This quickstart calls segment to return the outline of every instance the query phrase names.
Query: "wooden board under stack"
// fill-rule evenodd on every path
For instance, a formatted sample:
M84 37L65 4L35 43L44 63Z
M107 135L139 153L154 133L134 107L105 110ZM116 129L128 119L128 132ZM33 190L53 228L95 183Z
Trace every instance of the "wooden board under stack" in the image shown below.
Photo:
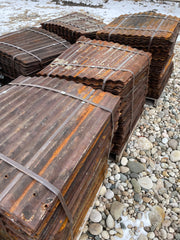
M173 69L173 65L172 60L174 48L177 37L179 33L180 25L179 18L176 17L163 15L158 13L150 12L144 12L140 13L121 15L112 22L104 27L104 29L97 32L97 39L116 42L134 47L142 50L147 51L152 53L151 69L150 70L149 85L147 97L157 99L159 98L171 74Z
M0 65L2 69L3 74L11 79L13 79L21 75L26 75L24 76L33 75L39 71L48 64L56 57L62 53L62 52L70 47L70 43L58 36L45 30L38 28L29 28L11 33L0 37Z
M43 23L41 23L42 28L55 33L62 37L71 43L75 43L78 38L82 35L92 39L96 38L96 32L102 29L105 25L103 22L92 17L87 14L85 14L78 12L74 12L59 18L53 19Z
M121 96L121 103L120 107L121 111L121 115L119 121L118 129L114 135L113 142L113 147L111 153L118 155L120 154L133 128L142 112L147 92L148 75L151 57L151 54L126 46L111 42L92 40L83 36L78 39L79 40L60 56L44 69L37 74L44 76L60 77L60 78L64 77L68 80L72 80L89 85L96 89L103 89L103 90Z
M75 240L78 235L79 229L88 210L91 205L104 178L104 175L107 168L107 160L110 147L113 130L118 126L120 98L109 93L69 81L53 78L35 77L33 78L20 76L9 85L1 88L0 93L1 112L0 129L0 239L7 240L42 240L59 239L66 240L71 239L72 232Z

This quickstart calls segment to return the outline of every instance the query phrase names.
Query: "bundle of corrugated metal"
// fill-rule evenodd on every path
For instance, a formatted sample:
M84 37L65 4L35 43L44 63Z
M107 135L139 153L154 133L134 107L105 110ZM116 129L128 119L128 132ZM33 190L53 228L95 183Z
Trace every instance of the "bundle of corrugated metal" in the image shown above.
M152 12L145 12L141 13L123 15L117 18L111 23L104 27L104 29L97 32L97 39L98 39L116 42L138 48L139 49L153 53L152 54L152 59L150 72L149 83L148 97L157 99L159 98L166 83L173 70L173 63L172 61L174 45L178 35L180 27L179 19L176 17L168 16Z
M111 143L113 129L117 128L120 111L119 112L120 98L109 93L69 81L54 78L34 77L33 78L20 76L9 85L1 88L0 93L1 112L0 127L0 233L0 239L22 240L33 239L45 240L54 239L71 239L71 233L76 237L84 217L92 203L103 180L105 171L107 167L107 159Z
M44 76L60 77L60 78L64 77L69 80L72 80L89 85L96 89L102 89L117 95L121 96L121 103L120 107L121 111L121 115L118 128L114 136L112 153L119 155L121 152L135 124L142 112L146 94L147 94L147 87L149 67L151 58L151 54L129 47L110 42L103 41L91 40L83 36L79 38L79 40L60 56L44 69L37 74Z
M96 38L96 32L102 29L106 25L101 21L96 19L86 14L84 14L79 12L75 12L70 14L69 14L62 17L58 18L42 23L41 24L42 28L55 33L62 37L71 43L75 43L78 38L82 35L92 39Z
M14 32L0 37L0 64L2 68L2 73L6 76L12 79L17 77L22 74L26 76L28 75L32 75L39 71L48 64L56 57L62 53L62 52L70 47L70 43L55 34L49 32L45 30L38 28L28 28L20 31Z

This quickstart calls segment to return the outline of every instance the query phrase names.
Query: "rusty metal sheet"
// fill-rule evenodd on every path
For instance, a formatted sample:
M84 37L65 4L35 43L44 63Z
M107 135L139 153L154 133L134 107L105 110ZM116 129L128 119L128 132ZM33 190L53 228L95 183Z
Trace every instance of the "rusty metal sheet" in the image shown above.
M89 199L84 197L87 191L93 195L93 191L97 189L104 176L107 165L107 159L111 143L111 138L113 127L117 128L120 111L120 98L109 93L104 92L100 90L94 90L90 87L61 79L46 77L25 77L21 76L7 86L0 88L0 98L1 106L0 113L0 154L2 154L31 170L48 181L61 191L74 220L73 227L73 231L74 237L77 233L80 222L80 216L82 212L86 212L86 208L89 207L93 199ZM29 239L48 240L50 236L55 238L56 234L68 236L60 239L68 239L69 233L69 226L68 219L58 198L54 193L38 182L34 180L29 176L21 172L14 167L3 161L0 155L0 235L2 238L7 236L14 240L16 239L25 240Z
M127 137L131 132L136 121L142 112L143 106L147 92L148 76L151 59L151 54L146 52L131 48L131 47L116 43L98 40L92 40L83 36L78 39L78 41L70 47L70 48L57 58L49 65L38 73L38 75L46 76L48 75L54 77L64 77L68 80L73 80L91 86L96 89L103 89L103 90L121 96L121 105L120 103L121 115L119 121L118 129L113 140L113 146L112 153L120 154L126 141L121 139L127 139Z
M62 37L71 43L75 43L78 38L83 35L89 38L96 38L96 32L102 29L106 25L101 21L96 19L90 16L86 13L86 14L79 12L74 12L67 15L63 16L59 18L53 19L43 23L41 23L42 28L54 33L55 33Z
M0 37L0 64L2 68L2 73L12 79L16 78L20 75L33 75L44 67L65 50L70 47L70 43L58 36L43 29L37 28L28 28L22 30L11 33Z
M122 15L117 18L109 24L104 27L104 29L97 32L97 39L116 42L134 47L142 50L152 52L152 58L150 71L148 96L149 98L159 97L162 91L161 91L169 79L160 77L161 73L164 71L166 65L169 60L173 56L174 46L180 29L180 25L179 18L158 13L150 12L141 12L139 13ZM158 92L157 94L157 89L162 89ZM167 74L170 76L171 71ZM153 88L155 92L153 94ZM156 82L156 84L153 83ZM158 86L161 85L161 87Z

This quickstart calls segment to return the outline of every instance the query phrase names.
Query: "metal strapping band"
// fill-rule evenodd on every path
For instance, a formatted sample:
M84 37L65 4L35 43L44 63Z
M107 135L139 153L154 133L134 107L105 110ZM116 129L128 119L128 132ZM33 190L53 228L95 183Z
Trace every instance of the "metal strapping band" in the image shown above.
M62 94L63 95L68 96L75 99L82 101L83 103L87 103L99 108L106 111L110 112L112 115L112 110L106 107L99 104L93 103L93 102L86 99L84 99L78 96L68 93L67 92L52 88L40 85L33 84L19 83L9 83L10 85L23 86L32 87L39 88L51 91Z
M51 67L52 65L59 66L68 66L79 67L94 68L107 70L118 71L120 70L118 68L114 68L103 66L88 65L82 64L65 63L51 63Z
M41 59L37 56L30 52L22 48L9 43L4 42L0 42L0 44L2 44L15 48L28 54L32 56L37 59L37 60L41 62Z
M115 28L111 31L110 32L108 35L108 41L110 41L110 38L113 32L123 23L129 18L133 15L129 15L123 19Z
M169 16L164 16L150 15L141 14L137 15L139 14L135 14L131 16L134 17L144 17L155 18L162 19L166 18L168 20L176 22L178 22L180 21L174 18L170 18Z
M59 43L55 43L53 44L49 44L51 45L44 46L40 48L34 49L28 52L32 52L30 53L37 51L48 48L54 46L61 44ZM18 53L20 54L16 54L16 55L12 57L14 58L18 57L16 56L27 54L25 53Z
M66 59L67 60L71 57L76 54L76 52L84 47L85 46L81 46L81 47L72 52L71 53ZM50 76L53 71L57 69L56 68L59 66L57 65L56 67L49 72L47 76ZM49 65L54 64L53 62ZM91 42L91 40L88 41Z
M155 31L155 29L151 29L139 28L135 28L123 27L119 27L115 29L123 29L122 30L124 29L128 31L128 30L132 30L147 31ZM162 32L173 33L173 31L165 30L159 30L157 31ZM113 27L106 27L109 29L114 29Z
M150 40L148 48L148 51L150 51L150 49L152 42L153 39L155 34L156 34L157 31L159 31L159 29L163 23L168 17L168 16L165 18L163 18L157 27L154 31L154 32L151 37Z
M56 195L60 201L65 212L71 224L73 224L73 219L71 214L67 206L63 196L59 189L55 187L55 186L45 179L39 175L27 168L15 161L9 158L1 153L0 154L0 159L1 159L5 162L17 169L26 175L30 176L33 179L40 183Z
M134 51L127 48L129 47L124 48L112 46L99 44L99 43L88 42L80 41L75 42L78 43L84 43L84 44L97 46L104 47L112 49L120 50L126 52L134 53L139 55L146 56L148 59L149 61L149 57L147 53L146 55L146 52L140 51Z
M66 46L63 42L65 41L60 41L49 35L40 31L35 30L31 28L26 29L28 30L36 33L38 33L47 37L61 44L65 47L68 48L68 46Z

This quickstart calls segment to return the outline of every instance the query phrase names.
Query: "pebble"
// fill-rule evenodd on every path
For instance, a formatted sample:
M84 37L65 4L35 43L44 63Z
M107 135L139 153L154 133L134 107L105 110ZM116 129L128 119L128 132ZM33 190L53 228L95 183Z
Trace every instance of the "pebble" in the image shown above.
M170 139L168 142L169 148L170 146L173 150L177 150L176 149L178 145L178 142L174 139Z
M112 216L110 215L112 214L109 214L106 220L106 224L109 229L110 229L114 228L115 224L115 223Z
M128 164L128 168L129 168L131 172L139 174L137 173L139 173L143 172L145 169L144 165L140 163L137 161L129 161Z
M141 234L138 238L138 240L148 240L147 236L143 234Z
M172 152L170 156L170 158L172 162L176 162L180 161L180 151L176 150L172 151Z
M90 220L95 223L97 223L101 221L102 220L102 216L100 212L95 209L94 208L91 212L90 216Z
M125 173L129 172L129 168L124 166L121 166L120 168L120 172L123 173Z
M121 217L122 213L125 208L123 204L117 201L114 201L111 206L110 212L114 219L117 220Z
M154 147L153 146L153 145L147 138L143 137L139 137L141 138L138 138L137 144L139 149L144 150L149 150Z
M99 195L104 196L106 193L106 187L104 186L102 186L100 191L99 194Z
M151 177L150 179L147 175L146 177L143 177L138 179L138 184L139 182L140 186L146 189L151 189L153 187L153 183L151 179Z
M108 189L105 194L106 199L112 199L114 196L114 192L112 190Z
M102 233L102 237L105 239L109 239L109 233L107 231L103 231Z
M154 232L149 232L147 235L148 238L150 239L154 239L155 235Z
M152 231L156 229L156 228L159 229L164 220L165 216L165 212L164 209L163 209L159 206L153 206L151 211L149 213L149 217L151 224L151 225L153 228L153 230Z
M87 240L88 239L88 235L86 234L82 234L79 240Z
M102 232L103 228L101 224L97 223L91 223L89 226L89 232L93 235L98 235Z
M132 184L135 192L138 193L142 192L141 191L141 187L137 180L136 180L134 177L131 181Z
M128 159L126 157L122 157L121 161L121 165L124 166L126 166L128 162Z

